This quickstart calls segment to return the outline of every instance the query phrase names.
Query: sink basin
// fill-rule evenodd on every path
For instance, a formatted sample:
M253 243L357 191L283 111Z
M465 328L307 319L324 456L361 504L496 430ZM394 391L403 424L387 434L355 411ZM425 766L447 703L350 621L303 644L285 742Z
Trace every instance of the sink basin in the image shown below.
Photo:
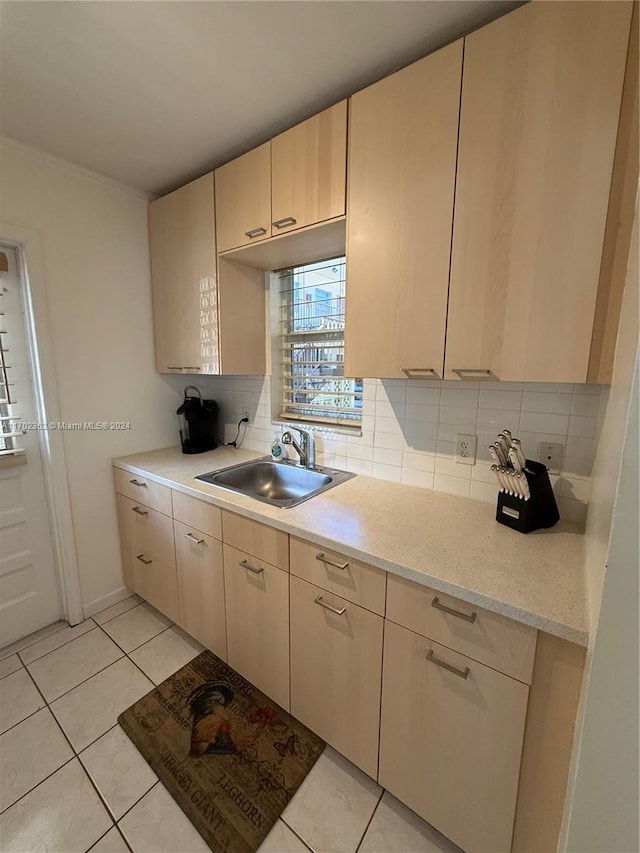
M237 492L267 503L284 508L292 507L355 476L349 472L320 467L310 470L290 462L274 462L269 456L257 459L215 472L198 475L195 479Z

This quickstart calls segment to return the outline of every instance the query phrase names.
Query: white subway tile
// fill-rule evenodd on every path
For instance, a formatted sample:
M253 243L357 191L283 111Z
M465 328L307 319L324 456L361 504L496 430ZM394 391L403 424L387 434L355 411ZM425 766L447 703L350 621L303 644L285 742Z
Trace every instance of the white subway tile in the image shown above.
M330 453L324 454L322 463L324 467L335 468L342 470L348 470L348 460L346 455Z
M403 419L405 412L405 406L404 402L392 403L384 400L376 399L375 406L375 413L376 417L383 417L399 419Z
M542 392L555 393L572 393L574 386L570 383L525 383L525 391L537 392L544 393Z
M373 461L373 447L368 445L348 445L347 450L347 456L349 460Z
M423 471L402 468L401 481L403 484L422 488L433 489L434 475Z
M511 411L496 409L488 409L480 408L478 410L477 425L478 429L489 429L493 431L495 435L505 429L509 429L516 438L520 420L520 411Z
M407 390L407 404L430 405L440 406L441 388L433 388L429 386L409 384Z
M590 477L591 475L593 464L593 460L589 458L574 457L566 456L563 462L563 472L568 476L574 475L578 477Z
M402 457L402 465L403 469L407 469L424 472L433 472L435 465L435 454L417 453L416 452L404 451Z
M388 433L376 431L374 435L374 447L395 450L402 450L404 443L404 439L402 435L398 433Z
M559 492L562 497L571 498L586 503L589 501L591 489L591 479L565 475L559 479Z
M524 383L520 382L482 381L480 384L480 391L490 390L507 391L523 391Z
M477 416L477 408L473 407L458 407L440 406L440 423L467 425L475 425Z
M436 440L438 432L438 424L434 422L422 422L406 420L402 432L406 442L409 443L414 440L424 441L426 439Z
M373 430L369 431L364 431L364 429L360 435L348 435L346 439L348 448L360 446L373 446L373 442L375 434Z
M456 444L455 442L442 441L438 440L436 447L436 455L448 457L452 459L455 458Z
M458 380L446 380L442 382L442 390L479 390L479 388L485 384L484 381Z
M459 434L470 435L476 434L476 427L472 424L467 425L461 424L440 423L438 426L437 436L439 440L449 441L455 443Z
M401 468L395 465L391 465L373 462L372 475L381 479L394 482L400 482L401 478Z
M403 450L406 452L415 452L436 454L436 438L431 436L418 433L414 433L407 431L404 436L404 443ZM437 425L434 425L437 429Z
M481 388L479 395L479 405L481 409L504 410L519 413L522 405L522 393L519 391L497 390L493 390Z
M450 407L477 407L478 403L478 390L466 390L458 388L443 387L441 394L441 406Z
M541 393L525 390L523 395L522 408L523 412L543 413L563 415L569 414L571 407L572 395L565 393L553 393L549 392Z
M393 465L401 467L402 453L400 450L390 450L382 448L378 448L374 447L373 454L373 459L374 463L380 463L386 465Z
M561 435L566 435L569 423L569 414L557 414L530 412L523 411L521 415L519 428L521 432L550 433Z
M479 481L492 484L497 486L496 478L494 473L491 469L491 463L482 461L478 461L472 468L471 479L475 481Z
M405 420L408 420L422 422L438 422L440 409L438 405L421 405L412 403L408 403L404 414Z
M569 435L586 438L595 438L597 427L597 417L593 416L587 416L571 415L569 422ZM592 399L588 397L584 399Z
M470 481L456 477L436 473L434 477L434 489L437 491L468 497L470 492Z
M442 474L466 480L471 480L471 474L472 466L458 463L453 459L448 456L437 455L435 461L435 474Z
M600 396L604 388L609 386L593 384L586 384L576 383L573 387L573 394Z
M498 489L497 483L488 483L481 481L472 481L470 487L470 498L482 501L496 505Z
M401 424L396 417L380 417L376 416L373 426L374 431L401 434Z
M352 457L348 457L346 466L346 470L360 475L371 476L372 474L373 463L371 461L356 459Z
M595 458L596 443L595 439L575 436L568 436L566 442L565 455L569 457L579 457L591 460Z
M598 417L600 404L600 395L586 394L573 394L572 401L571 414L573 415Z
M383 401L404 403L407 395L407 385L406 381L401 380L397 383L387 380L383 380L381 384L376 389L376 401Z

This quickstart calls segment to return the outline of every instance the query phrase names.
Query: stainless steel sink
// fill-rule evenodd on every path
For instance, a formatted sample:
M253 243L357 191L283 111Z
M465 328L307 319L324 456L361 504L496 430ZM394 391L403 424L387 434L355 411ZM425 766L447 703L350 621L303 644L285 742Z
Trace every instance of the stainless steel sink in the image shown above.
M255 498L261 501L284 508L292 507L355 476L349 472L316 466L312 471L287 461L275 462L268 456L254 460L214 472L198 475L195 479Z

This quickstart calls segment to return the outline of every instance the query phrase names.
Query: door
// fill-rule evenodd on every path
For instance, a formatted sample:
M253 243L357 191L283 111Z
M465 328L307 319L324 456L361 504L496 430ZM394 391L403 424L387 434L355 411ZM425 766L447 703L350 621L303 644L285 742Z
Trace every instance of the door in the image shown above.
M271 237L271 143L267 142L257 148L215 170L216 222L218 251L221 252Z
M462 41L458 41L352 96L349 126L349 202L347 220L347 258L345 356L345 376L442 379L443 366L462 63Z
M40 446L41 435L37 428L37 414L34 394L32 364L26 329L23 292L19 275L17 253L12 248L0 247L8 261L8 272L0 272L0 339L7 370L0 369L0 556L0 648L59 620L62 612ZM35 426L22 434L11 436L20 422ZM14 456L12 448L23 449L23 453Z

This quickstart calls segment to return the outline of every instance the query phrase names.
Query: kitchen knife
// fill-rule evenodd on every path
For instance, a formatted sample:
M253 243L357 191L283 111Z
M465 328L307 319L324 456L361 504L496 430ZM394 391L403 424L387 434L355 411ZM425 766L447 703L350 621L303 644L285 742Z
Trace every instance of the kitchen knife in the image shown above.
M495 445L490 445L489 450L491 457L498 468L500 468L503 463L499 453L494 446Z
M521 472L522 468L516 447L511 446L508 453L509 459L513 467L516 472Z
M526 467L526 459L522 449L520 440L516 439L513 439L512 445L516 450L519 461L522 469Z
M506 459L507 457L509 446L506 438L503 433L499 433L497 437L497 442L500 446Z
M511 431L507 429L503 429L502 433L505 437L507 441L509 447L511 446L513 439L513 437Z
M502 447L499 441L490 446L494 449L498 457L499 465L508 467L507 463L507 459L505 455Z
M504 491L504 484L500 475L499 466L495 464L491 466L491 470L493 471L501 491Z
M518 476L520 478L520 482L525 502L529 500L531 496L528 481L524 473L519 473Z

